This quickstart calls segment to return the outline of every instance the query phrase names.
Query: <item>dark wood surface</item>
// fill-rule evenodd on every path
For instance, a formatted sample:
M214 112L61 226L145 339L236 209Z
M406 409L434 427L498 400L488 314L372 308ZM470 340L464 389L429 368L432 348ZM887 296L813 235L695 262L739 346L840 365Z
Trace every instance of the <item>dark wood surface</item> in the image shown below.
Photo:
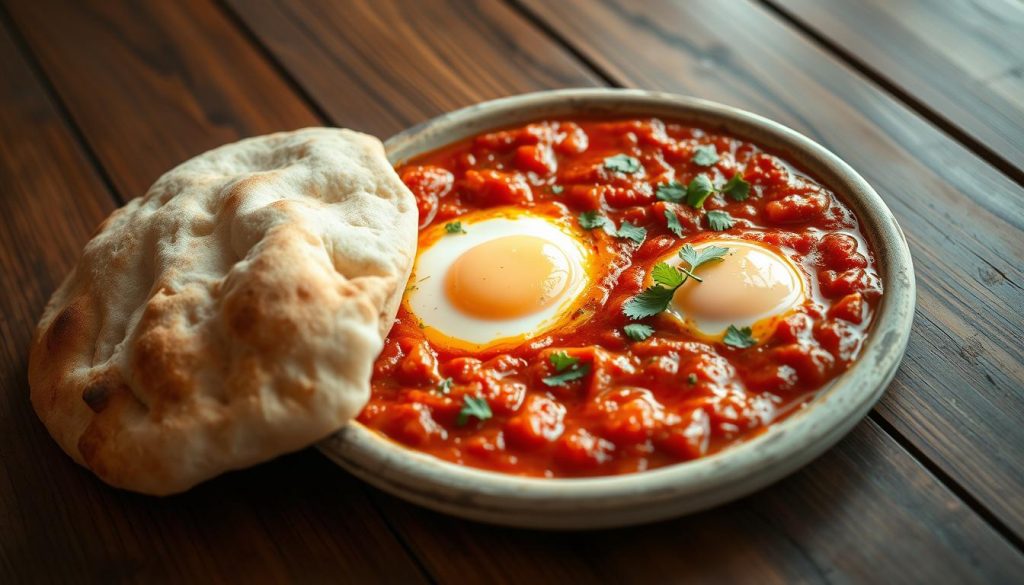
M859 68L869 70L879 81L898 93L922 113L955 133L1018 180L1024 179L1024 54L1024 3L1019 0L905 0L897 2L886 0L768 0L776 9L825 43L839 51Z
M972 81L1012 39L989 45L976 40L978 64L921 40L893 39L882 64L868 68L850 55L878 63L879 39L836 29L824 18L833 5L803 10L800 2L748 3L424 1L335 3L237 0L169 2L3 0L0 23L0 337L0 582L215 581L480 582L1019 582L1024 573L1024 472L1024 357L1022 347L1024 190L1013 170L1012 144L997 141L1024 133L1020 116L1001 126L981 107L962 117L948 91ZM30 411L25 373L27 346L42 306L100 220L121 202L141 194L160 173L207 148L245 136L318 124L350 126L382 137L441 112L494 97L550 87L617 85L673 90L737 105L790 124L834 150L872 181L897 215L915 255L920 296L914 335L901 371L878 408L848 438L811 465L766 490L715 510L645 527L574 534L541 533L480 525L429 512L369 488L310 449L213 480L182 496L154 499L110 489L65 457ZM856 12L861 23L929 33L895 16L916 8L914 2L896 2L905 12L877 2ZM989 98L1016 94L1004 79L990 85ZM965 8L937 7L932 21L957 18ZM924 85L932 71L949 79Z

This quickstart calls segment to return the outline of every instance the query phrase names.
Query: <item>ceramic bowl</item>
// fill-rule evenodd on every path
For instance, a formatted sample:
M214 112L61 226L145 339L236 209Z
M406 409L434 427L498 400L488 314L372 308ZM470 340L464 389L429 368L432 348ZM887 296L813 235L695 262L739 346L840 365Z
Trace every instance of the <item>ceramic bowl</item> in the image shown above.
M875 253L885 292L861 354L849 370L825 387L808 406L752 439L704 458L635 474L579 479L548 479L519 477L457 465L406 448L354 422L319 445L320 449L341 466L371 484L404 499L446 513L490 523L545 529L575 529L613 527L655 521L704 509L744 496L784 477L814 459L842 438L876 403L894 375L907 345L915 303L915 283L908 245L890 210L867 182L836 155L806 137L776 122L729 106L679 95L635 90L585 89L532 93L479 104L437 117L393 136L385 143L390 158L395 164L456 141L497 128L518 125L545 118L572 116L652 116L679 120L751 141L794 163L835 191L855 212Z

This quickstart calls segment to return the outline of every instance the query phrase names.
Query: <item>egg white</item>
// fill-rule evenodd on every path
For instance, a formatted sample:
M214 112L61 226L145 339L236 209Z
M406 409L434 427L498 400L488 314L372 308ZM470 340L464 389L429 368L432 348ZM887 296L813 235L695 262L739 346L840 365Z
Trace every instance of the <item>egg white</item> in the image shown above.
M470 216L463 216L458 219L466 233L445 234L443 224L432 228L438 232L424 234L420 242L430 242L419 253L405 300L407 307L420 321L428 336L440 335L447 339L438 340L443 344L453 339L478 348L521 342L546 332L568 316L590 283L590 251L579 241L579 233L570 226L549 217L520 213L503 216L483 212ZM565 256L572 271L565 288L557 301L533 313L509 319L486 319L464 313L452 304L446 293L445 282L447 271L462 254L486 242L512 235L527 235L540 238L558 248Z
M704 312L700 307L685 309L679 302L679 296L685 287L708 287L721 285L715 282L721 273L716 261L709 262L696 271L696 275L702 277L705 282L697 282L691 279L681 286L670 303L667 312L694 334L707 338L719 339L723 336L730 325L740 328L748 327L768 329L774 319L784 316L806 299L805 281L796 265L786 256L761 243L746 240L728 239L705 240L694 246L698 252L708 246L726 247L730 250L723 262L734 262L738 249L747 252L743 279L751 294L757 294L757 283L769 278L789 288L784 296L763 311L751 310L752 301L727 297L734 291L729 291L721 297L734 302L732 306L733 315L727 318L714 317L709 314L722 312L722 306L710 307ZM662 260L672 266L684 265L676 249L671 257L667 257Z

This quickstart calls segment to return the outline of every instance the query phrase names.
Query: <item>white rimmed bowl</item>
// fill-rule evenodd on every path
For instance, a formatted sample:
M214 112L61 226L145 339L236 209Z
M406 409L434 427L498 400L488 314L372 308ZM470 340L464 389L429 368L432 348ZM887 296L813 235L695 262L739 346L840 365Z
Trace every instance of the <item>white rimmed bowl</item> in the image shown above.
M885 203L864 179L837 156L805 136L771 120L721 104L672 94L634 90L576 89L525 94L479 104L437 117L393 136L385 144L393 164L485 131L550 118L573 116L627 116L671 118L748 140L796 164L837 193L857 214L864 234L873 249L885 291L861 354L850 369L827 385L807 407L771 427L763 434L711 456L650 471L626 475L575 479L540 479L514 476L457 465L407 448L354 422L318 445L322 452L347 470L382 490L426 507L470 519L513 526L552 529L604 528L654 521L704 509L744 496L793 472L831 447L865 416L893 378L908 341L915 304L915 284L911 257L903 234Z

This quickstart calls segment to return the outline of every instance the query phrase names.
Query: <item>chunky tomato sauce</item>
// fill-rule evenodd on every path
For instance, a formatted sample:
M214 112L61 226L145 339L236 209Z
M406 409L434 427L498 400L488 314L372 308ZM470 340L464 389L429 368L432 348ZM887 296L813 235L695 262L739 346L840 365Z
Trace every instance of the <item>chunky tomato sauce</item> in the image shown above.
M617 226L625 221L647 229L642 244L595 229L588 232L594 250L608 260L579 319L511 348L474 353L429 342L417 319L404 305L375 365L371 398L359 421L403 445L461 464L520 475L566 477L629 473L699 458L750 437L803 405L856 359L883 289L854 214L829 189L784 161L748 142L685 125L654 119L606 120L551 120L484 134L402 164L397 170L418 200L421 228L452 221L471 211L513 205L577 219L581 212L599 211ZM624 334L623 304L643 290L653 264L684 242L697 243L710 237L754 240L768 245L792 260L802 270L808 293L806 301L783 318L752 347L742 348L691 336L662 316L643 320L655 333L639 342ZM702 173L719 189L737 174L751 186L744 201L716 191L698 207L657 197L658 187L675 181L685 187ZM550 356L562 351L587 366L587 375L554 387L542 381L558 372ZM715 210L727 211L734 225L721 231L712 230L706 214ZM640 169L607 163L619 154L639 162ZM681 237L668 228L665 210L676 214ZM716 157L698 156L698 147L713 146ZM472 407L486 400L487 414Z

